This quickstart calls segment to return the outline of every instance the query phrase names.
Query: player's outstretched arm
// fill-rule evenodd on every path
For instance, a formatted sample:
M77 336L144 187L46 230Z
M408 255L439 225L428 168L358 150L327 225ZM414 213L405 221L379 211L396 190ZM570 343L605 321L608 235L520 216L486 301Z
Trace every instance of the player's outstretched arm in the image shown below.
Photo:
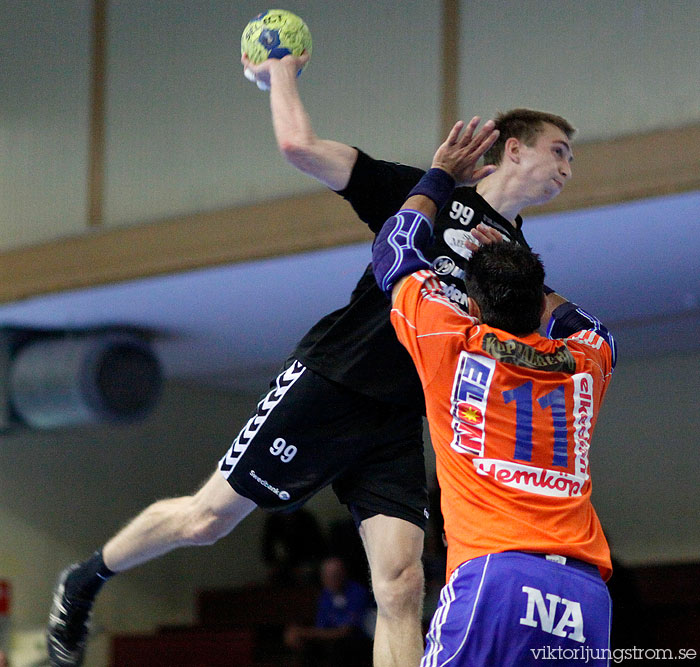
M336 191L344 189L347 185L358 154L356 149L343 143L319 138L313 130L309 116L301 100L297 84L297 74L308 60L308 55L305 53L300 56L288 55L281 59L269 58L259 65L253 65L245 55L241 59L246 77L262 84L270 89L270 102L273 127L279 150L290 164Z

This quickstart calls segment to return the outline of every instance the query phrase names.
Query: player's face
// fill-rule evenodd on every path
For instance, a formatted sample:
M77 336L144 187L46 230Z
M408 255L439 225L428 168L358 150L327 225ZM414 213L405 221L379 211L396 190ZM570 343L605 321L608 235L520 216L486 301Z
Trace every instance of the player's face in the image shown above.
M532 146L520 145L521 155L520 165L522 181L528 199L533 203L543 203L550 200L561 192L566 182L572 175L571 164L573 157L570 141L562 130L552 124L545 124Z

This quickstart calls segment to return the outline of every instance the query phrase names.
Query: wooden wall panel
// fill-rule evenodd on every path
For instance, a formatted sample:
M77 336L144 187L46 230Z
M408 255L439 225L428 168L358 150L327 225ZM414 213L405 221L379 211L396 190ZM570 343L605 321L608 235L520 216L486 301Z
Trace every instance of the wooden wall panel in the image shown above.
M9 302L35 295L205 267L315 250L369 240L371 234L357 219L349 205L332 192L323 191L309 195L276 200L253 206L235 208L105 231L96 231L39 245L0 252L0 302ZM575 145L575 176L560 196L550 204L536 209L537 213L583 208L696 189L700 188L700 125L627 137L608 142Z

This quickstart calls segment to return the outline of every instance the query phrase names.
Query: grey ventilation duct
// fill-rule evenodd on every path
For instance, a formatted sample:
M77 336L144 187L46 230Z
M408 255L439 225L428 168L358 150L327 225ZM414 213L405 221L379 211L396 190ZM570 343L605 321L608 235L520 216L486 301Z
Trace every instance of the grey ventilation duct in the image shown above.
M160 396L162 381L160 366L147 341L136 335L124 333L102 333L98 334L77 334L31 340L18 348L11 361L9 371L9 396L12 408L20 420L30 427L40 429L112 422L131 422L144 417L154 406Z

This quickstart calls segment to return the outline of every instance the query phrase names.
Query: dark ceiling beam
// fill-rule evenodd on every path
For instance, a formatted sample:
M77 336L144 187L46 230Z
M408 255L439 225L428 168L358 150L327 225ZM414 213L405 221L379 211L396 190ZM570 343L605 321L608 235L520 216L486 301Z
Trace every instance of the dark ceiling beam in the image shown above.
M459 41L460 22L459 5L459 0L443 0L442 12L441 59L440 122L440 140L447 136L456 121L460 118L459 113L458 95L459 87L459 64L460 60Z
M106 115L107 23L107 0L93 0L92 29L90 98L87 192L87 219L89 227L100 227L103 221L105 146Z

